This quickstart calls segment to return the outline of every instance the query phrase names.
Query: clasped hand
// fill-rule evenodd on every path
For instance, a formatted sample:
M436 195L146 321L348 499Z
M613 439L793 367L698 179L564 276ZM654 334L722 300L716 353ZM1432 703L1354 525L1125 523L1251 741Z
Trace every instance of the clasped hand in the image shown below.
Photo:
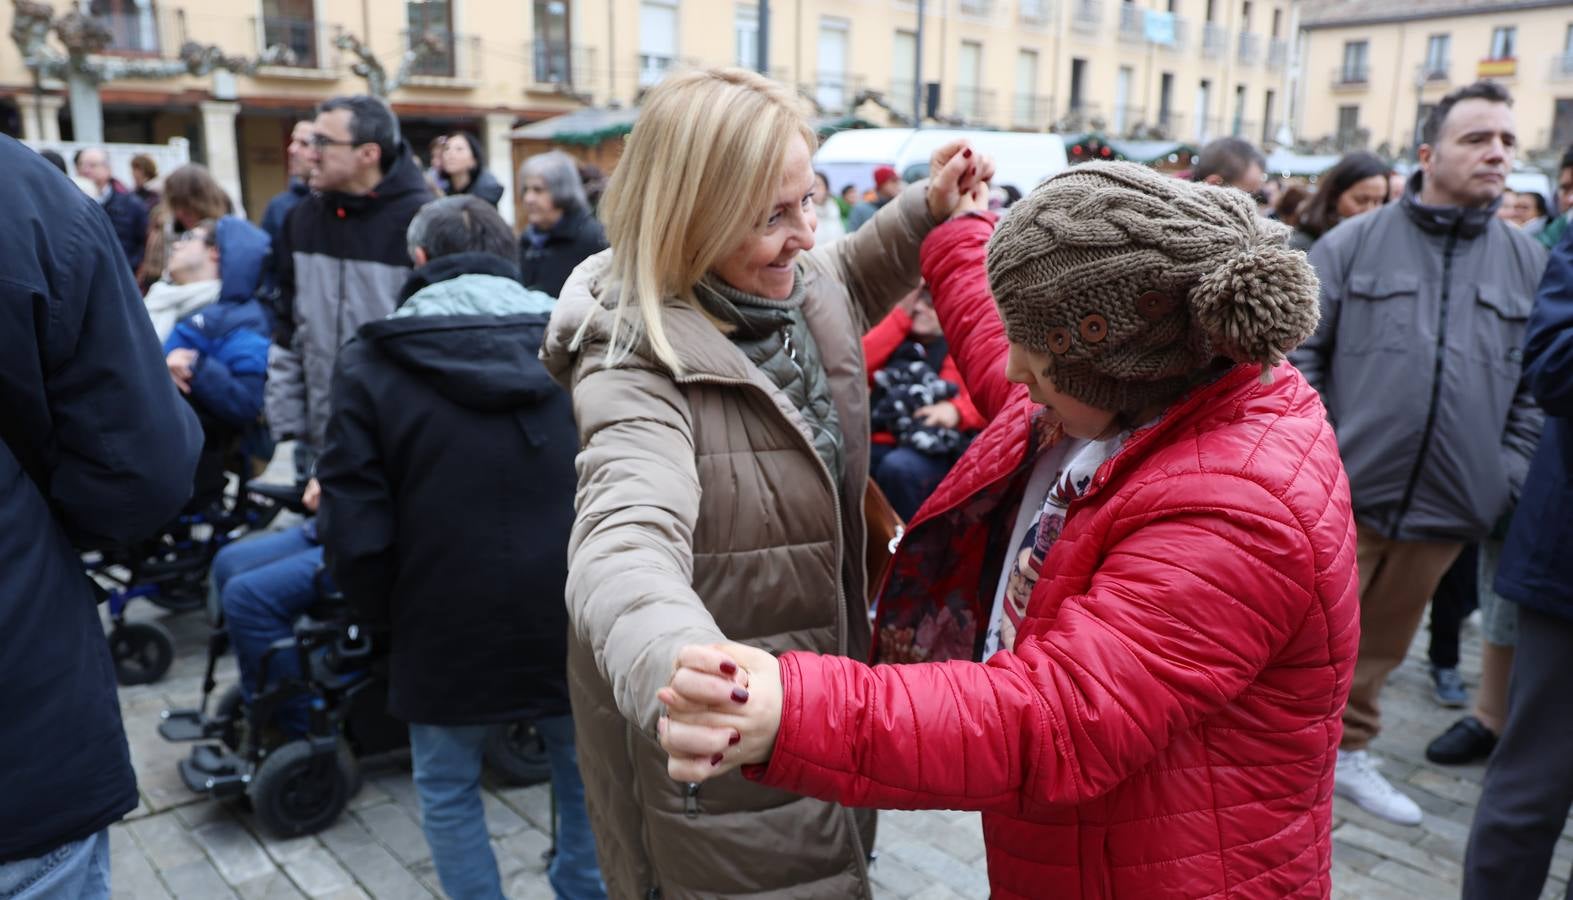
M727 643L711 645L690 645L680 649L671 682L657 694L667 711L657 724L661 745L669 753L668 771L672 778L684 782L701 782L743 765L764 763L770 758L780 725L782 697L779 663L772 654L744 645Z

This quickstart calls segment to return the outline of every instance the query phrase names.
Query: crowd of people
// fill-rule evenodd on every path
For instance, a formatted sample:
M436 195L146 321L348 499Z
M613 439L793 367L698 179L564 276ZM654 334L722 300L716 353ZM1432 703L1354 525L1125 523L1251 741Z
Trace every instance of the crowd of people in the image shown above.
M456 899L503 896L479 790L485 735L497 723L531 720L548 751L559 828L548 877L558 897L867 896L877 808L981 810L993 897L1154 897L1329 897L1333 794L1403 827L1421 822L1421 808L1379 772L1382 691L1431 608L1431 673L1439 705L1472 704L1458 671L1461 621L1482 610L1482 677L1470 710L1426 749L1439 765L1490 759L1465 861L1465 898L1538 898L1573 799L1570 576L1573 415L1573 150L1563 161L1555 207L1505 189L1517 150L1511 96L1491 82L1457 88L1431 111L1408 179L1375 155L1351 152L1309 186L1274 181L1259 150L1235 138L1210 143L1183 178L1131 163L1081 163L1019 197L992 184L993 162L962 140L938 149L919 183L879 166L872 198L854 203L812 167L816 137L791 92L759 75L725 68L675 73L650 91L609 184L561 151L528 158L518 173L519 231L497 212L504 195L474 135L446 134L419 161L387 103L365 95L329 99L289 135L289 183L252 226L205 168L136 162L134 189L114 180L102 148L76 154L77 186L21 145L0 138L1 200L26 227L0 227L7 348L0 361L0 512L25 527L1 531L0 617L12 635L0 660L0 713L15 735L0 751L0 896L108 896L107 827L137 803L108 657L76 548L133 538L210 503L290 441L308 518L222 549L211 569L247 702L295 671L289 654L261 661L331 580L387 656L388 714L407 724L423 828L443 890ZM269 723L280 741L309 730L302 698Z

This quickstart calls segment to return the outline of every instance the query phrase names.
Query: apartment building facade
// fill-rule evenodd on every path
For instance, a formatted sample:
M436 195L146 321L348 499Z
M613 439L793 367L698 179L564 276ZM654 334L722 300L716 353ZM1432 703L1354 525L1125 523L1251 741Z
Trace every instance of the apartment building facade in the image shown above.
M159 144L179 135L238 194L253 215L284 182L284 148L291 123L328 95L365 90L352 54L335 46L341 32L357 37L391 74L412 44L433 41L439 48L390 99L418 150L434 135L460 127L481 135L497 175L507 181L511 127L587 106L631 105L669 70L693 65L758 65L760 7L736 0L80 0L80 8L107 23L113 35L108 54L172 58L186 41L217 46L229 54L255 56L274 44L290 48L290 64L260 67L254 74L111 81L100 86L107 140ZM1198 143L1228 133L1265 143L1280 136L1289 117L1291 57L1299 3L1288 0L927 0L920 30L916 0L776 0L768 5L769 73L796 88L823 115L854 114L878 124L900 124L932 89L937 119L958 124L1026 130L1100 131L1111 137L1159 137ZM0 131L46 139L72 136L64 84L36 83L10 43L0 55ZM53 0L62 13L76 0ZM920 32L923 70L916 71Z
M1548 158L1573 144L1573 4L1560 0L1336 0L1305 5L1303 29L1302 115L1295 133L1330 150L1365 148L1396 157L1412 154L1420 124L1445 92L1482 78L1499 82L1514 95L1521 156Z

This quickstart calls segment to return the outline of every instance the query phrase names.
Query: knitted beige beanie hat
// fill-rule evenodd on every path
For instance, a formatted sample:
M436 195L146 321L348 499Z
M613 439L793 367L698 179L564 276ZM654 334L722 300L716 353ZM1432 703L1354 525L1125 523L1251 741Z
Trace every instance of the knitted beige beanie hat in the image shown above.
M1319 283L1303 253L1286 247L1287 227L1260 218L1250 197L1237 190L1178 180L1138 164L1089 162L1046 181L1011 209L988 244L988 280L1010 340L1051 358L1048 374L1058 390L1099 409L1131 413L1175 399L1220 356L1263 365L1264 373L1315 331L1319 317Z

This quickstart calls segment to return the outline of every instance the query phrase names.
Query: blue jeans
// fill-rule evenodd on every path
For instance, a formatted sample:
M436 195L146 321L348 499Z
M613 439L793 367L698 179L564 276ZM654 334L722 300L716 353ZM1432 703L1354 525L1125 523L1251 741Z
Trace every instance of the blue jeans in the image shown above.
M265 685L259 684L261 659L274 641L293 636L293 623L316 599L315 574L323 559L323 551L309 525L239 541L220 550L211 567L213 585L220 598L226 624L240 670L242 693L248 705ZM297 735L307 732L308 701L301 696L280 711L278 726ZM275 653L269 661L269 684L300 674L294 653Z
M480 787L485 737L492 726L445 726L413 724L409 726L414 779L422 811L422 824L442 888L454 900L497 900L504 896L486 825ZM558 821L556 851L548 867L548 879L560 900L605 900L593 838L584 804L584 790L577 766L571 715L536 721L549 757Z
M898 515L905 521L910 521L922 504L939 485L954 463L953 458L928 455L910 447L873 444L871 448L870 470L876 482Z
M64 845L41 856L0 864L0 900L107 900L110 896L110 839L106 828L85 839Z

